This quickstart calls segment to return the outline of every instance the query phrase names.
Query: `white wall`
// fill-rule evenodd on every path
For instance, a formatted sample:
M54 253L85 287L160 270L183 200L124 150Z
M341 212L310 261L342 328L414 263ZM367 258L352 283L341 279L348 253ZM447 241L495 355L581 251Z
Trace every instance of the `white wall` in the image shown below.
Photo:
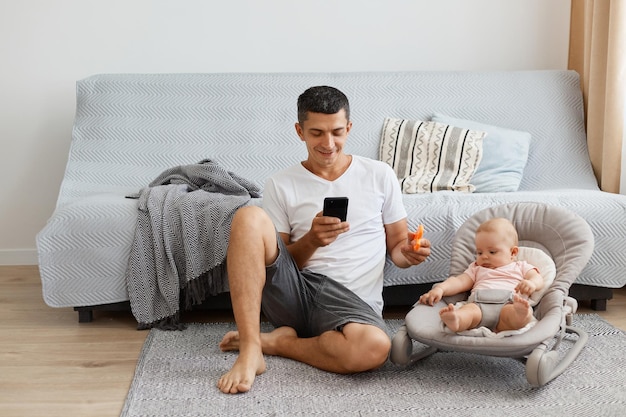
M264 0L0 0L0 54L2 72L0 78L0 177L5 182L0 197L0 264L36 264L35 236L53 211L69 148L74 110L75 81L95 73L118 72L246 72L408 70L484 70L565 69L567 65L570 0Z

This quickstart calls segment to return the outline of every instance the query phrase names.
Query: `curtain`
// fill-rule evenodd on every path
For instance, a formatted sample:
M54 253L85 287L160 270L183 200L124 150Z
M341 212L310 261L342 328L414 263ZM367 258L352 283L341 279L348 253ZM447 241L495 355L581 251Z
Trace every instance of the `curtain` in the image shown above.
M568 68L577 71L580 75L584 101L588 145L593 168L601 190L616 193L620 191L621 162L625 136L626 56L626 0L571 0L570 44Z

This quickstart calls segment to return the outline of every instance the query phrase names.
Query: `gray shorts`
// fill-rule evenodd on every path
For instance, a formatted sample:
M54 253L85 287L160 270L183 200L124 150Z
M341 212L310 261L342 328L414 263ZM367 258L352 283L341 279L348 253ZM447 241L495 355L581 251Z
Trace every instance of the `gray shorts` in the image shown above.
M482 316L480 323L477 327L486 327L491 330L495 330L499 322L501 309L507 304L511 303L513 299L513 292L508 290L494 289L477 289L479 290L474 290L468 299L468 302L472 302L479 306Z
M329 330L341 331L344 326L351 322L374 325L386 331L386 325L383 319L362 299L343 285L323 275L305 271L300 271L281 238L277 235L279 254L275 262L266 268L266 283L263 291L262 304L262 310L265 316L275 327L288 326L295 329L299 337L310 337L317 336Z

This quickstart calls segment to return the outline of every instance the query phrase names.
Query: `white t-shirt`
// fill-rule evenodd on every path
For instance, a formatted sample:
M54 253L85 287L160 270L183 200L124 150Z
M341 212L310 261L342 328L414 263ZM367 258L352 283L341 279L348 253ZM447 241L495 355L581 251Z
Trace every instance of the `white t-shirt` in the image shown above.
M386 238L384 225L393 223L405 218L406 214L398 181L391 167L383 162L353 155L351 164L341 177L333 181L328 181L315 175L299 164L286 169L268 179L264 188L263 207L273 221L278 232L289 234L293 243L309 231L315 215L322 210L324 197L345 197L349 199L347 221L350 225L350 231L340 235L331 245L317 249L303 269L325 275L341 283L365 300L375 311L382 313L383 270L386 257Z

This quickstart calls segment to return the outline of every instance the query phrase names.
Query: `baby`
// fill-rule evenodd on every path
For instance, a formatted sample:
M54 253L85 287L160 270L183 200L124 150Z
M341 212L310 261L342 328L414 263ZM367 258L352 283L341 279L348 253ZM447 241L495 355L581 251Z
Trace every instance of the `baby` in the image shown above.
M441 309L440 315L443 322L451 331L458 332L484 326L496 332L521 329L531 321L533 312L528 300L521 295L528 296L543 288L544 282L537 268L524 261L517 261L518 246L518 236L514 226L509 220L502 218L495 218L485 222L478 227L475 237L476 259L461 275L448 277L444 282L435 285L431 290L420 297L419 302L431 306L446 296L452 295L471 290L471 295L467 303L457 309L452 303Z

